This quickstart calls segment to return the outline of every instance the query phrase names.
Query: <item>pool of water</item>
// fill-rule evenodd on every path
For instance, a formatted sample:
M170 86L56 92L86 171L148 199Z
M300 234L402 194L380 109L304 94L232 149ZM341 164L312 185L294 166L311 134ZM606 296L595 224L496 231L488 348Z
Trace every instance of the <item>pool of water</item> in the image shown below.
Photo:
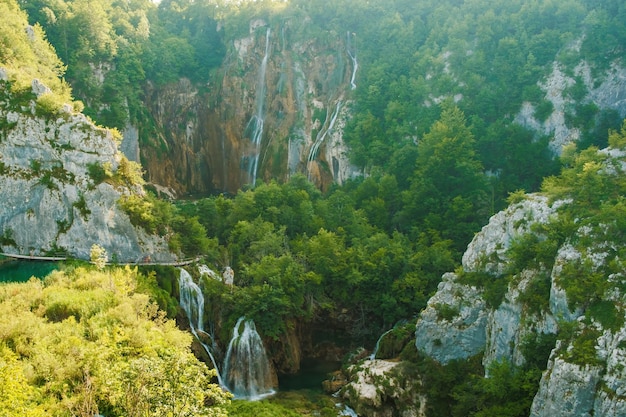
M35 261L9 260L5 259L0 259L0 282L26 282L32 277L43 278L54 270L59 268L59 264L55 262Z
M291 375L279 375L279 391L312 390L322 392L322 381L328 379L328 374L339 369L341 365L339 362L310 359L306 359L301 362L300 370L297 374Z

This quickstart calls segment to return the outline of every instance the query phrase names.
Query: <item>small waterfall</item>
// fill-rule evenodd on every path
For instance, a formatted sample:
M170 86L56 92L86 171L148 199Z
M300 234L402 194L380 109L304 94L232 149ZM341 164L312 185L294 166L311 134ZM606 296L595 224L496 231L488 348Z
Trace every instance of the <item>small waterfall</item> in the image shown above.
M375 345L375 347L372 353L369 357L370 361L371 360L375 359L379 349L380 344L383 338L389 333L395 329L395 327L392 328L384 332L378 339Z
M356 42L355 43L354 48L351 47L351 37L356 38L356 33L351 34L348 30L347 35L347 41L346 46L347 52L352 61L353 65L353 69L351 78L350 83L353 90L356 88L355 80L356 74L358 67L357 57ZM354 53L353 54L352 49L354 49Z
M338 415L341 416L354 417L358 417L358 415L353 409L346 405L341 403L336 404L336 406L341 409Z
M225 386L234 394L236 398L259 399L274 393L269 362L261 339L256 330L254 322L241 316L233 329L233 335L228 347L224 364L224 376ZM240 334L240 328L243 324L243 330Z
M375 345L374 351L372 353L369 357L370 361L371 360L375 359L379 349L380 344L383 338L392 331L401 326L405 325L408 321L405 319L401 319L390 329L384 332L378 339Z
M251 184L255 185L256 180L264 126L264 112L266 85L266 72L269 53L270 28L267 28L266 37L265 53L259 71L259 77L256 92L256 112L249 122L246 130L250 129L251 133L250 137L253 147L253 152L248 161L248 178Z
M204 297L200 288L192 279L191 275L185 270L181 268L179 283L180 303L181 307L185 312L189 320L190 328L193 334L203 347L207 353L217 373L218 382L220 386L224 386L218 367L209 347L199 338L199 333L207 334L204 329L203 319L204 311Z

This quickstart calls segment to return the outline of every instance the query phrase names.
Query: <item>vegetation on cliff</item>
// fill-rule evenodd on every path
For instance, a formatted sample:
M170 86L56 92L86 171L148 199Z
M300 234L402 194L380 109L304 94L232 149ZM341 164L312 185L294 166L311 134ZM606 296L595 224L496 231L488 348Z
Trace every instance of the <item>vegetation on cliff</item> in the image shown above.
M287 16L309 16L324 36L354 32L362 65L356 90L353 116L345 130L353 161L369 175L320 192L304 176L295 175L285 182L267 181L230 197L222 195L171 204L152 197L128 196L119 201L135 226L168 238L172 249L190 255L200 254L217 269L230 265L236 272L233 288L209 279L202 281L211 316L221 321L219 340L228 340L231 325L241 315L254 319L263 338L278 347L299 326L333 322L346 345L370 342L400 319L416 317L436 289L443 272L455 270L465 246L490 215L506 205L506 197L514 190L538 191L542 179L564 165L561 174L544 180L541 192L552 199L571 199L555 220L518 239L510 248L511 269L496 281L490 274L466 274L467 282L483 289L490 309L501 305L507 286L524 268L549 269L559 246L566 241L582 256L564 267L559 281L571 306L585 311L583 324L563 324L557 337L573 347L559 354L576 365L598 362L593 344L598 333L584 326L595 321L611 331L624 326L622 304L613 302L614 288L623 286L624 186L622 163L613 161L626 141L626 127L617 133L618 113L610 108L598 108L588 97L590 88L574 68L584 59L598 78L623 55L625 10L618 1L543 1L531 6L522 1L472 2L392 2L384 8L358 1L293 1L278 7L276 3L248 4L219 13L214 2L162 1L159 7L147 0L125 2L42 0L24 2L0 0L0 59L15 97L30 90L33 76L53 88L39 103L47 115L70 97L69 87L60 80L65 68L43 36L40 23L68 67L66 76L85 103L85 113L102 123L123 128L129 120L148 126L151 122L143 102L147 84L164 85L184 77L204 86L223 55L224 43L249 30L250 19L261 16L275 23ZM0 398L14 414L139 415L168 408L176 415L220 415L222 408L206 408L205 403L222 404L227 398L209 382L213 374L189 354L190 338L177 331L134 286L151 279L127 268L102 271L78 269L53 273L46 281L0 286L0 308L5 309L0 353L4 386ZM443 366L403 353L426 369L430 413L442 415L526 415L554 339L527 339L526 365L518 368L503 360L490 367L488 380L476 360ZM553 111L538 82L550 71L555 59L576 81L564 94L578 103L567 109L566 123L582 130L581 147L610 144L609 151L565 149L560 161L548 150L548 140L513 122L523 101L532 104L537 120L545 120ZM91 182L113 181L141 184L139 166L124 160L117 178L103 166L90 166ZM526 308L543 311L549 306L547 274L537 276L520 299ZM169 313L176 309L152 282L148 286ZM172 393L191 401L188 409L161 390L166 382ZM592 247L606 248L602 267L595 266ZM83 198L73 205L83 215L88 212ZM11 230L3 229L2 244L11 244ZM223 33L217 30L217 18L228 19ZM453 317L457 311L441 309L442 318ZM7 321L13 311L21 312L17 321ZM26 15L20 5L34 26L24 31ZM9 121L0 121L2 130L10 129ZM43 185L52 186L52 178L44 176ZM519 191L509 201L524 197ZM31 171L41 170L34 160Z

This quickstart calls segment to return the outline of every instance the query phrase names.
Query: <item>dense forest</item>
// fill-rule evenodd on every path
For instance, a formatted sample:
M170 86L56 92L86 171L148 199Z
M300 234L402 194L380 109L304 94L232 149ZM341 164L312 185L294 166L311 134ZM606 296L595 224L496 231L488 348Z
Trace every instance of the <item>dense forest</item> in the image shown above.
M290 337L328 325L344 353L361 345L371 349L379 335L399 322L416 318L436 289L444 272L458 269L465 247L491 216L528 192L542 192L552 198L575 198L577 214L584 213L590 224L623 214L622 183L608 183L587 169L598 162L598 147L622 147L626 133L618 108L597 105L579 67L585 62L597 85L622 62L626 40L626 7L618 0L466 1L390 1L383 4L361 0L222 1L162 0L158 5L148 0L0 0L0 63L14 96L27 95L33 78L38 78L52 90L37 100L40 112L53 116L65 102L103 126L123 130L129 123L140 127L140 146L155 147L156 125L146 106L147 91L188 78L202 93L223 76L221 66L235 39L248 33L250 20L263 19L275 27L290 19L311 22L285 35L296 38L342 39L346 32L360 63L350 116L343 133L351 161L365 175L320 190L302 173L283 181L261 181L232 195L223 192L207 197L166 201L149 191L145 198L127 198L119 203L135 224L169 239L170 249L185 258L197 257L216 271L230 265L236 273L233 288L192 271L207 298L207 318L219 324L215 336L224 345L238 317L252 318L282 372L296 372L300 364L287 365ZM0 323L0 408L8 415L193 415L224 416L229 396L212 384L213 373L190 354L191 337L175 328L173 319L180 316L177 306L176 271L70 265L45 279L0 286L4 323ZM538 358L523 370L504 364L490 371L495 378L483 379L484 370L476 361L442 368L421 358L414 350L410 325L401 329L396 356L431 371L430 412L459 416L526 415L547 360L546 345L528 346ZM577 143L562 150L551 148L551 136L524 126L515 120L524 102L531 104L536 119L544 123L555 110L542 84L555 65L575 81L564 92L566 125L581 132ZM551 238L564 240L569 224L552 224L548 240L521 242L514 254L520 263L547 260ZM577 303L588 305L601 297L600 274L590 274L595 280L580 287L575 279L565 284ZM507 282L488 285L496 303ZM240 404L231 415L255 413ZM32 34L24 36L26 21ZM621 237L623 224L613 231ZM161 392L165 380L170 390Z

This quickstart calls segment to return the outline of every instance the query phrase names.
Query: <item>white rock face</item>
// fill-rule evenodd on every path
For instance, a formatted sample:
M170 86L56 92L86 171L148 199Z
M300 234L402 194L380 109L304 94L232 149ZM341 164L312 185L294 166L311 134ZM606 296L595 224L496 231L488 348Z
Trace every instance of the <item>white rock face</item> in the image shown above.
M416 346L418 350L442 363L457 359L465 359L484 351L483 361L486 367L493 361L504 358L518 364L524 363L518 343L530 330L521 326L522 316L522 306L517 301L520 291L517 287L510 287L501 305L495 310L489 310L481 289L463 283L455 273L448 273L443 276L436 293L429 301L427 307L419 316L416 326ZM462 263L464 272L485 273L491 275L496 279L502 279L509 261L506 253L515 239L529 232L532 224L545 223L556 213L555 205L549 206L546 198L534 195L493 216L490 221L475 237L463 255ZM538 325L543 333L554 333L556 325L552 318L536 318L532 322ZM523 288L531 277L521 278L518 286Z
M601 368L590 366L581 367L567 362L557 357L550 361L547 371L543 375L539 390L532 405L530 416L535 417L562 416L581 417L605 414L592 414L594 401L597 385L600 380Z
M486 329L488 318L486 304L480 291L473 287L457 282L457 276L453 273L445 273L436 293L429 301L427 306L421 313L416 325L416 349L444 364L455 359L464 359L477 354L485 347L486 339ZM453 317L448 318L444 311L453 312Z
M539 87L545 92L544 98L552 103L553 111L544 122L536 119L534 115L535 109L529 102L523 103L519 113L515 117L516 122L544 135L551 136L550 147L555 154L560 154L562 147L570 142L574 142L580 139L581 132L576 128L567 127L565 117L568 107L573 107L576 103L572 98L566 95L566 90L577 83L575 79L567 75L561 65L555 62L551 73L544 81L539 83ZM594 79L589 64L582 60L574 69L574 75L579 77L583 80L587 94L586 99L598 106L599 109L612 109L617 111L621 117L626 117L626 68L621 67L618 63L613 63L609 69L600 80Z
M400 363L375 359L373 360L366 360L358 365L352 366L347 372L352 373L351 382L342 388L341 395L348 403L352 405L358 416L369 417L389 417L393 416L410 417L426 417L426 399L419 392L420 381L416 380L414 375L407 375L402 369Z
M502 275L508 263L506 253L514 239L528 232L533 223L546 223L555 212L555 208L547 206L547 198L537 195L531 195L526 199L510 206L506 209L492 216L489 222L475 237L470 243L462 258L463 269L470 272L485 271L495 275Z
M559 208L571 204L571 200L552 202L541 196L533 195L493 216L488 224L476 235L463 256L463 274L481 274L484 279L508 279L508 286L500 304L494 308L486 304L484 289L471 286L461 273L445 273L436 293L416 322L416 346L419 351L444 364L455 359L466 359L483 351L482 361L488 375L490 364L503 359L520 366L527 362L523 350L524 342L530 338L558 334L560 323L567 322L575 329L573 338L556 341L529 414L534 417L561 416L625 416L626 410L626 325L615 319L618 328L606 328L580 306L572 306L565 290L573 265L583 265L591 271L600 271L620 251L619 238L605 235L609 229L606 225L590 224L583 219L572 219L570 224L576 228L572 241L566 240L554 249L554 262L542 263L532 259L521 271L512 269L507 251L518 238L529 233L539 233L538 240L546 238L534 226L548 223L559 216ZM605 292L603 300L617 307L618 316L625 301L622 289L625 273L619 269L602 279L616 285ZM622 175L626 154L614 149L598 151L606 159L599 171L605 176ZM523 300L540 295L543 305L531 308ZM537 294L532 284L542 282L544 294Z
M174 255L168 251L167 242L131 225L129 218L117 205L120 196L142 191L105 183L95 184L89 173L89 166L108 166L113 172L117 169L121 156L110 131L95 127L84 115L64 113L53 120L38 116L29 111L16 111L9 106L6 92L0 89L0 119L6 119L9 125L0 132L0 187L3 199L0 203L0 230L4 238L0 249L6 253L26 255L41 255L62 252L74 257L88 260L91 246L97 243L106 249L110 259L120 262L136 262L149 255L153 260L174 260ZM33 89L45 93L45 88L34 82Z

